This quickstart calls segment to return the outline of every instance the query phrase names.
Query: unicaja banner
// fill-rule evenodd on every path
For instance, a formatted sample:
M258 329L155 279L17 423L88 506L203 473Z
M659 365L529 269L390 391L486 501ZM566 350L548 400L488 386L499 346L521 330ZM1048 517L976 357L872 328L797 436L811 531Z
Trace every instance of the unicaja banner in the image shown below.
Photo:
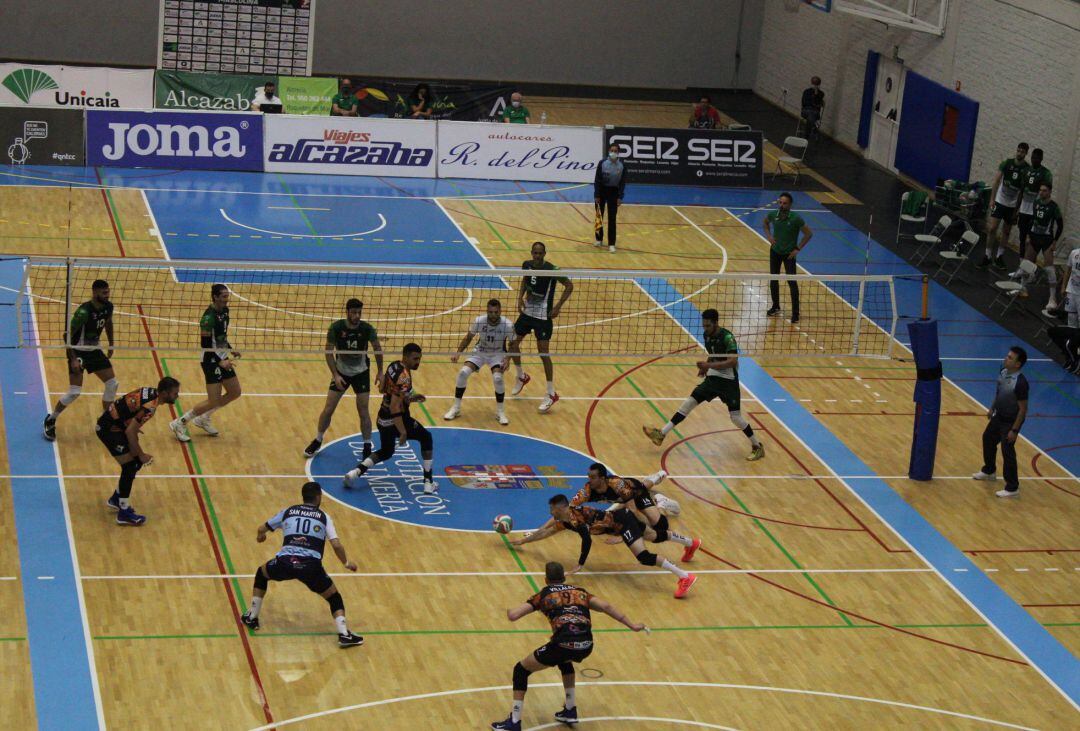
M331 117L297 117L286 115L266 115L265 167L266 172L277 172L436 178L436 122L407 120Z
M236 111L249 111L252 100L267 82L279 82L276 75L257 75L194 73L175 71L158 71L155 75L155 108Z
M87 165L218 170L262 170L263 115L256 113L228 113L108 111L88 111L86 115Z
M468 122L439 121L439 177L520 180L555 182L592 182L603 151L603 132L601 128Z
M762 188L764 154L762 133L758 131L734 131L629 127L616 127L605 130L605 149L612 144L618 144L620 155L626 164L630 180L636 183L741 187Z
M85 162L83 124L83 113L78 110L32 107L0 107L0 165L71 165L82 166Z
M11 63L0 63L0 105L23 106L31 105L91 109L121 108L132 109L149 109L153 107L153 71L92 67L31 65Z

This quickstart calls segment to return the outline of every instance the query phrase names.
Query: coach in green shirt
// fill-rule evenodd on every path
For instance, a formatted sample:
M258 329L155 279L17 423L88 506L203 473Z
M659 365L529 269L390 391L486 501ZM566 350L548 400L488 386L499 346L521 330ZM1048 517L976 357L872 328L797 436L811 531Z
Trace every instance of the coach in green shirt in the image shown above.
M359 100L353 93L350 79L343 79L341 83L339 93L332 98L331 116L344 116L355 117L359 116Z
M511 96L511 104L505 108L501 119L505 123L513 123L526 124L531 123L530 114L529 110L523 103L522 93L514 92Z
M791 211L793 197L787 192L780 194L778 201L778 209L768 213L763 222L764 231L770 244L770 274L779 274L782 262L786 275L796 274L796 256L807 244L812 236L812 231L798 214ZM788 280L791 298L791 322L796 323L800 320L798 283L794 280ZM771 308L766 312L767 316L776 316L781 310L779 303L779 280L770 280ZM801 243L799 239L800 231L802 235Z

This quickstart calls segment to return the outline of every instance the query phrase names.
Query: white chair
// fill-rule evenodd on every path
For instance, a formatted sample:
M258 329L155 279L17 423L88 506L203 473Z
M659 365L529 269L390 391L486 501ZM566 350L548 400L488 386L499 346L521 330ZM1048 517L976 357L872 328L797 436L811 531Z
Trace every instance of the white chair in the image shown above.
M732 131L752 131L751 125L743 123L731 123L727 125L727 130Z
M1016 300L1026 295L1025 283L1032 279L1038 269L1035 263L1024 259L1019 263L1020 281L1011 279L995 281L993 286L998 291L990 306L991 311L998 302L1003 303L1002 315L1015 304Z
M782 166L787 165L794 171L794 184L797 184L809 142L803 137L787 136L781 148L781 154L778 158L776 170L772 177L784 174Z
M943 215L928 234L915 234L913 237L918 245L912 255L912 263L917 265L921 263L929 254L937 249L941 242L941 237L953 222L950 216Z
M933 278L943 271L946 275L945 284L949 284L967 261L980 243L980 235L971 229L962 234L955 250L947 249L939 252L940 263L938 270L934 273ZM954 267L949 270L950 263Z
M905 224L909 225L918 224L918 233L924 232L929 205L929 199L925 198L916 214L900 214L898 221L896 240L898 246L902 239L911 238L915 236L910 233L903 233L902 228ZM904 192L901 198L900 210L904 210L912 191Z

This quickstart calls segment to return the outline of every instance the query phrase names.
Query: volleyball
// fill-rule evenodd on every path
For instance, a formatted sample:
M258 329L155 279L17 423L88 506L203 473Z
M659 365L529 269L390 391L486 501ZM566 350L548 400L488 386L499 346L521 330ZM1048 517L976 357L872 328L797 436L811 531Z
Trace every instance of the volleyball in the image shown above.
M493 520L493 529L498 533L503 534L507 534L511 532L513 528L513 519L508 515L503 514L496 516Z

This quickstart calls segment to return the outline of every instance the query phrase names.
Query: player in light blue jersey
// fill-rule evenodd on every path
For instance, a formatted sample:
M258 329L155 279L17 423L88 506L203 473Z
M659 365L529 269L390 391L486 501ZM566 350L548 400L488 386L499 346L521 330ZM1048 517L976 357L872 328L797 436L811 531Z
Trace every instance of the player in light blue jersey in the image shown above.
M281 529L283 533L283 546L276 556L258 569L255 575L251 607L240 619L251 630L259 629L259 612L270 581L297 580L328 601L339 637L339 646L344 647L363 645L363 638L349 631L346 622L343 598L321 564L325 545L328 540L335 553L346 569L355 573L357 565L349 560L329 516L320 509L322 490L317 482L306 482L302 489L303 503L286 508L258 527L257 542L264 542L269 532Z

